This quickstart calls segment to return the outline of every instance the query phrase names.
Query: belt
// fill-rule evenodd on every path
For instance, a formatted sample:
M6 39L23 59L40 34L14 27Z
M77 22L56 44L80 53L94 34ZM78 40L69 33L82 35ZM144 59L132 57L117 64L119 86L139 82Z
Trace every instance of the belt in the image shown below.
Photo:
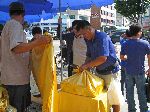
M96 72L99 74L105 75L112 74L112 71L116 68L114 67L118 66L118 62L115 63L115 64L107 67L101 70L96 69Z

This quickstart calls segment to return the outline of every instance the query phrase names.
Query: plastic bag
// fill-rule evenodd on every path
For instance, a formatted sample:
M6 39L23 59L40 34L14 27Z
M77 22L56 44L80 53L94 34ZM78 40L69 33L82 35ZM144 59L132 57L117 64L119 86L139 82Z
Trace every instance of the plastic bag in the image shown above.
M108 89L108 100L110 105L124 105L125 101L121 91L121 86L119 81L117 80L112 80Z
M86 71L84 71L81 73L76 73L76 74L72 76L67 79L63 80L61 83L61 89L62 91L78 95L93 97L97 96L98 95L102 92L104 85L104 80L92 74L88 71L84 70Z

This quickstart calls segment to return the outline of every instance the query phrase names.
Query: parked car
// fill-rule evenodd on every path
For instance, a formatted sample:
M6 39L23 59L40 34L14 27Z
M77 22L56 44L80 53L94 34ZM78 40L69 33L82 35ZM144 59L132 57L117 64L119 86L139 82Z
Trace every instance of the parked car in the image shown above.
M126 32L123 30L119 30L121 31L117 31L110 36L111 39L114 44L117 42L120 42L120 36Z

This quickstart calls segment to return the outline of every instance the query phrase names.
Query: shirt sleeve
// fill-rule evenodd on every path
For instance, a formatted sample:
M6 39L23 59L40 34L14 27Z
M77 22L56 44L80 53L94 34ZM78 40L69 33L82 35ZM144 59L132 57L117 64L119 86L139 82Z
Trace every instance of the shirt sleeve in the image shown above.
M21 25L13 25L13 28L11 25L9 33L10 32L9 34L10 38L10 50L11 50L21 43L25 42L24 41L25 36L23 31L23 27L22 29Z
M97 41L96 44L96 48L98 48L97 52L98 56L109 56L109 39L106 34L103 33L98 36L102 36L97 40L95 41Z
M120 55L121 54L122 55L126 55L127 53L126 48L126 44L124 42L121 47Z

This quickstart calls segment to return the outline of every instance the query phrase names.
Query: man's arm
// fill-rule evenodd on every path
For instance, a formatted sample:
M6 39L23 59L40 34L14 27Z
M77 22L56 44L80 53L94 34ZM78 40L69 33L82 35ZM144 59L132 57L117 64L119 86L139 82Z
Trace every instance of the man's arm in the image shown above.
M29 43L21 43L15 47L10 50L16 54L18 54L22 53L27 52L38 46L45 44L48 44L51 40L51 38L47 37L40 37L42 38L37 38L33 41Z
M123 61L127 60L127 56L125 55L121 55L120 53L120 59Z
M149 67L147 71L146 70L146 75L150 76L150 55L147 55L148 61L148 67Z
M82 70L86 69L98 66L106 62L107 58L106 56L101 56L92 61L81 66L81 69L84 69Z

